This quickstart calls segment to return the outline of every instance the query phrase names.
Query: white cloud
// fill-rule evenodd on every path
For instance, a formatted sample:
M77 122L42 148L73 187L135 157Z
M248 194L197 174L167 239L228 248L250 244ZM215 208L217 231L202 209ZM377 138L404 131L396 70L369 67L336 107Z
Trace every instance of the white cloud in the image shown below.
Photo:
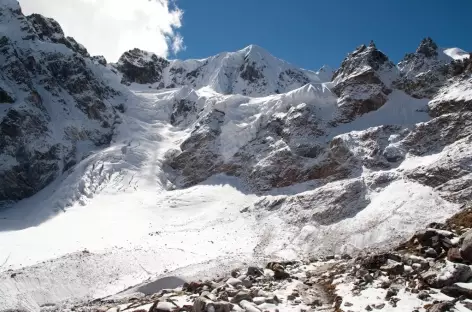
M92 55L104 55L108 61L116 61L123 52L137 47L144 50L151 51L161 56L167 57L170 52L176 53L184 49L183 38L176 30L181 27L183 13L175 4L174 0L18 0L25 14L38 13L56 19L61 25L66 35L71 36L84 45Z
M175 54L186 49L186 47L184 44L184 39L178 32L171 40L172 46L171 44L172 52Z

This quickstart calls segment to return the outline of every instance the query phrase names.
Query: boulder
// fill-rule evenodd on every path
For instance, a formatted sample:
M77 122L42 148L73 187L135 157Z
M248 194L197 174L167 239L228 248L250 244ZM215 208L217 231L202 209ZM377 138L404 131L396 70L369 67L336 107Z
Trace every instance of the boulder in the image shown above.
M443 267L442 264L437 263L426 272L422 275L422 279L430 286L436 288L440 288L453 285L455 283L463 282L467 282L472 276L472 271L470 266L458 263L447 262Z
M207 303L206 307L206 311L221 312L230 312L233 308L233 304L232 304L228 302L221 301L219 302L215 302Z
M261 310L259 309L250 302L245 300L244 300L239 303L239 305L247 312L260 312Z
M388 255L386 254L378 254L374 255L371 255L361 260L361 266L369 270L376 269L380 269L380 267L387 263L388 259Z
M193 306L192 312L206 312L207 310L206 311L207 302L211 302L209 300L203 297L199 297L195 299ZM152 312L151 310L148 312Z
M229 285L233 286L234 287L238 287L236 286L242 285L242 281L241 280L237 278L232 277L230 278L225 282Z
M245 291L239 291L239 292L235 294L235 296L231 299L231 303L238 303L244 300L247 301L252 301L252 298L249 292Z
M462 256L461 255L461 250L458 248L450 248L448 251L447 255L447 259L452 262L462 262L463 260Z
M450 309L454 307L454 303L450 302L440 302L442 303L437 303L431 306L427 309L427 312L445 312L450 311Z
M443 287L441 290L442 293L446 295L451 297L458 298L462 296L468 299L472 299L472 289L464 287L463 287L459 284L455 284L455 285Z
M149 312L172 312L176 307L176 306L169 302L158 301L157 300L149 310Z
M470 230L464 235L464 239L461 246L460 251L461 257L465 260L472 262L472 230Z
M403 273L404 271L404 267L402 263L401 262L397 262L392 260L388 260L386 264L382 265L380 268L380 270L384 271L391 275L399 275Z
M256 267L248 267L248 269L246 275L249 276L254 276L258 277L263 275L263 269Z

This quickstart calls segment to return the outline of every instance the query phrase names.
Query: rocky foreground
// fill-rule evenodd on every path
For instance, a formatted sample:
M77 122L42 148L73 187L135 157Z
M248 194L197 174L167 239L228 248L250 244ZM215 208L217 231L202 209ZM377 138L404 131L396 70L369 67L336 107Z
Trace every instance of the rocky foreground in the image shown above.
M422 311L436 312L472 310L472 281L472 249L472 208L463 210L443 224L435 223L415 234L411 239L389 252L367 252L354 258L346 254L284 262L269 262L265 268L254 266L233 269L227 276L208 280L190 281L175 289L164 289L152 295L128 292L107 298L97 299L86 304L59 306L52 305L42 307L42 311L101 311L116 312L120 311L139 312L189 311L202 312L245 311L249 312L270 311Z

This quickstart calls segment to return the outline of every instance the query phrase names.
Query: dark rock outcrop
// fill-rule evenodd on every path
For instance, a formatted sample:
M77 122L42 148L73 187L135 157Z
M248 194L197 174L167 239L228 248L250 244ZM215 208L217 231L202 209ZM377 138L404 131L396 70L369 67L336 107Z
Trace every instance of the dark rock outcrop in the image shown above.
M105 66L107 65L107 61L105 57L101 55L97 56L95 56L91 57L92 61L97 64L99 64Z
M340 68L334 73L333 78L334 86L333 91L339 98L338 104L339 110L337 118L335 118L334 123L344 123L349 122L357 117L379 108L386 103L388 94L392 91L390 85L392 78L397 75L395 65L389 60L387 56L377 49L375 45L372 41L369 46L361 45L353 52L348 55L342 63Z
M0 200L18 200L32 195L42 189L56 177L76 163L82 156L77 154L77 144L88 141L96 146L110 144L117 115L112 103L117 103L112 99L120 93L108 85L88 57L86 50L72 39L65 36L57 22L36 14L25 17L18 8L1 8L0 25L7 28L6 35L0 41L0 86L8 86L7 90L0 88L0 98L1 102L10 104L0 120ZM47 44L64 44L64 50L48 48ZM28 41L41 41L40 45L27 45Z
M437 45L432 39L428 37L422 40L415 53L406 54L404 58L399 62L398 67L400 69L401 77L393 83L395 87L404 91L415 98L432 98L451 76L452 70L450 67L452 59L440 52ZM443 54L440 57L439 53Z
M169 61L154 54L149 52L143 51L139 49L134 49L124 53L120 58L116 66L116 67L123 75L122 83L127 84L133 83L146 84L152 84L160 81L162 77L162 73L165 67L169 65Z
M223 112L216 110L212 110L203 117L196 126L190 137L182 143L180 147L182 152L177 154L169 160L168 165L173 169L178 171L180 177L178 183L183 186L190 186L202 181L219 171L219 167L222 163L221 157L218 153L217 149L218 143L218 137L221 132L221 124L226 116Z
M51 18L45 17L39 14L33 14L26 17L31 24L34 29L40 40L48 42L63 44L72 50L80 54L85 57L89 57L90 56L86 48L71 37L66 37L61 27L58 22Z

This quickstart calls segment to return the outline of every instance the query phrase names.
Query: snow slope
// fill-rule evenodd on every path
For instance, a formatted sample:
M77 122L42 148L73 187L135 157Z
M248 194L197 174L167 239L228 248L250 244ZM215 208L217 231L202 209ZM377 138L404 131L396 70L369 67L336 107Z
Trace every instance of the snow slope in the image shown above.
M205 184L191 189L167 192L164 178L160 174L159 160L167 150L178 142L184 133L177 132L159 119L162 115L157 107L169 96L169 92L147 93L138 92L134 107L129 105L128 114L113 145L87 158L69 174L32 198L2 212L0 223L0 254L4 256L2 270L35 265L13 280L7 274L1 278L0 296L7 299L0 304L0 310L19 300L25 304L44 304L58 300L113 294L150 277L190 265L221 258L223 262L227 260L242 259L251 254L257 230L252 219L240 217L239 209L253 201L254 195L246 195L244 188L234 179L217 176ZM41 262L85 249L91 252L90 258L73 255L37 265ZM54 268L55 274L51 276L44 271L44 267Z
M460 60L471 57L470 56L470 54L463 50L459 48L447 48L449 49L444 49L443 52L446 55L455 60Z
M210 88L221 94L239 94L251 96L265 96L277 93L284 93L301 87L309 83L313 84L330 81L333 72L329 67L324 67L317 72L298 68L293 65L275 57L264 49L256 45L252 45L235 52L225 52L205 59L177 60L166 61L152 53L136 49L126 52L115 66L125 74L125 81L143 83L143 79L153 87L164 88L173 88L186 85L195 89ZM134 68L143 66L145 63L148 68L153 67L145 77L137 76Z
M217 175L193 187L172 191L161 165L166 151L177 146L188 134L187 130L170 126L168 120L173 98L181 89L156 91L145 88L137 88L111 146L88 157L72 170L35 196L1 212L0 225L0 251L3 273L0 278L0 294L4 299L0 308L29 307L36 312L40 305L66 300L92 298L113 294L149 278L155 278L177 270L176 274L183 277L211 268L223 267L237 261L256 261L265 257L281 256L295 258L307 253L355 250L392 241L392 230L396 229L399 239L427 222L444 218L455 211L458 206L443 201L431 188L407 181L398 181L385 188L366 190L371 202L355 216L331 225L321 226L300 221L301 212L294 215L298 221L291 222L294 206L288 206L291 212L257 210L258 202L272 198L254 194L241 180L223 175ZM226 110L232 121L222 127L224 138L237 146L246 135L234 134L235 123L249 124L255 116L287 110L289 106L302 101L316 103L325 92L310 87L274 97L252 99L239 96L224 96L203 90L196 93L205 102L216 102L216 107ZM315 183L280 189L281 194L297 194L302 197L307 194L342 189L345 182L332 182L321 187ZM421 122L421 112L418 119L401 119L415 112L417 106L413 105L399 112L398 119L407 123ZM416 166L430 163L432 158L413 157L402 166L412 163ZM391 115L387 104L385 112L373 112L372 121L383 121L381 116ZM375 179L375 173L365 171L358 179L367 181ZM392 105L400 103L405 99L400 94L392 96ZM424 216L424 210L432 205L442 208ZM11 279L8 269L18 270L18 275ZM344 131L348 132L357 127L354 123L351 128L345 126ZM246 207L251 207L248 214L239 212ZM345 212L340 211L340 220L344 219ZM317 203L322 204L326 199L320 198ZM364 115L366 126L369 115ZM394 170L389 174L396 175L398 171Z

